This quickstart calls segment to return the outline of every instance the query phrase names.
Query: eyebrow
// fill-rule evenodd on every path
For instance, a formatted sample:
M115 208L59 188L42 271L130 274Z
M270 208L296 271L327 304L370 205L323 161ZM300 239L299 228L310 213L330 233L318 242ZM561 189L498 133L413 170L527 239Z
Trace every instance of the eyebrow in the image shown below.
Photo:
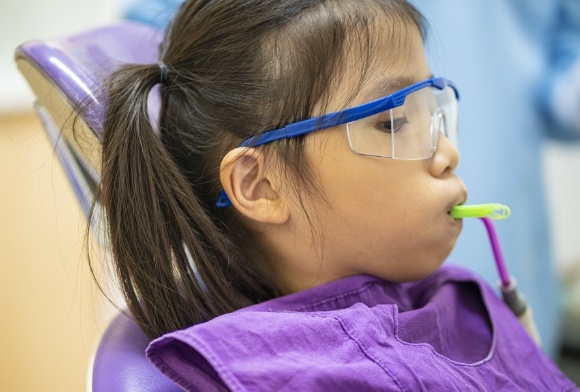
M371 84L373 85L368 89L363 91L362 95L364 102L369 102L393 93L413 84L418 82L418 80L409 76L400 76L396 77L384 77ZM426 79L433 78L432 73L425 78Z

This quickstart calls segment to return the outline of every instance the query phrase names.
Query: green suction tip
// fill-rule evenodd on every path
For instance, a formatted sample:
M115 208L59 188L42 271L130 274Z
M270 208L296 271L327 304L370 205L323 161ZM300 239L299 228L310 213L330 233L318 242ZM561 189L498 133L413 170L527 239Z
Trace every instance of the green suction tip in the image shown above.
M457 219L462 218L480 218L487 217L496 220L506 219L511 215L511 211L509 207L505 205L497 203L488 203L490 204L466 205L461 205L453 207L450 213L452 217Z

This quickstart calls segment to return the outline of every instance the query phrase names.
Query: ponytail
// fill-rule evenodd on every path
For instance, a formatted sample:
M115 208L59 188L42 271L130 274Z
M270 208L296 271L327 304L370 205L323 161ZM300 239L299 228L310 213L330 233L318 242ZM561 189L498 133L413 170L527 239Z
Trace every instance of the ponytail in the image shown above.
M108 110L105 118L103 141L101 199L105 212L115 267L129 310L148 336L152 338L166 332L186 327L234 310L249 304L237 288L247 286L243 291L255 290L255 279L247 268L238 268L235 259L236 249L219 229L197 198L192 188L154 131L148 115L147 104L148 93L161 79L163 71L158 65L128 65L114 74L108 87ZM233 284L233 278L242 283Z

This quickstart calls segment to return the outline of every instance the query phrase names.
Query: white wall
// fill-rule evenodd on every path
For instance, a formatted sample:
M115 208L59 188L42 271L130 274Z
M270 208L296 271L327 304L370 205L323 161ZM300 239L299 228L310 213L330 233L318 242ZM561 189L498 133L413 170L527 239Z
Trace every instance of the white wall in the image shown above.
M560 144L551 142L546 145L544 157L545 163L545 173L548 198L550 202L549 210L551 214L555 257L560 267L569 266L573 263L580 263L580 143L570 144Z
M0 11L0 113L22 108L34 100L24 80L19 74L13 60L13 54L16 47L24 41L31 39L52 37L108 22L115 19L119 14L122 0L11 0L1 0Z

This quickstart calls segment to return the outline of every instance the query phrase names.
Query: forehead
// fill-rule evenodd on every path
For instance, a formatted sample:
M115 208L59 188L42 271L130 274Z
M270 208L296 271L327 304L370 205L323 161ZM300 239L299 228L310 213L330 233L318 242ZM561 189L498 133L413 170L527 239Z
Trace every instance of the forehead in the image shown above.
M421 31L417 25L408 20L390 20L387 16L375 14L375 18L366 25L352 28L345 38L341 46L336 48L338 55L332 65L332 76L325 86L325 92L314 106L312 116L316 116L341 110L362 104L390 94L414 83L428 78L430 74L423 48L423 39Z
M349 103L343 102L337 110L347 107L359 105L388 95L412 84L430 77L430 73L425 54L421 35L418 29L409 27L406 38L400 38L394 43L392 37L381 36L380 29L374 29L377 37L370 47L351 50L346 55L346 63L349 64L342 75L342 79L338 83L337 89L339 100L348 97Z
M406 45L396 53L390 52L388 47L384 46L376 51L370 62L368 73L366 78L362 81L360 90L355 99L355 103L359 104L377 99L395 92L415 83L430 77L430 73L425 54L422 39L418 31L415 31L409 38Z

